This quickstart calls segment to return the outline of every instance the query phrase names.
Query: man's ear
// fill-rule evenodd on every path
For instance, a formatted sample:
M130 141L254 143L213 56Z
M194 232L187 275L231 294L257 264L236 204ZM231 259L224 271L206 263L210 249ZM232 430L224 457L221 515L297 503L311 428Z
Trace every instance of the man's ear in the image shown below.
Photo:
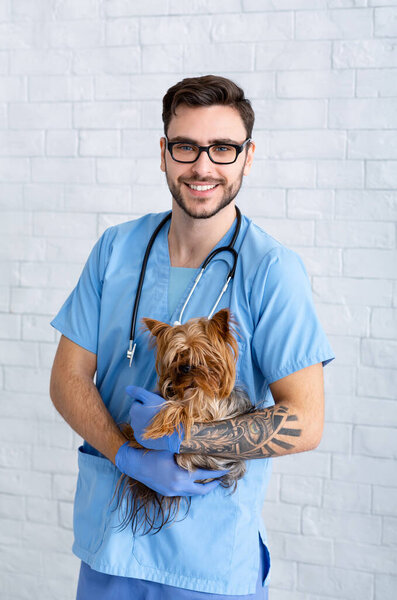
M156 337L160 335L164 332L171 326L167 324L153 319L147 318L142 318L142 322L145 328L147 328L151 334L152 335Z
M248 175L251 169L254 156L255 148L256 148L255 144L252 140L248 145L247 156L243 171L243 176Z
M165 137L161 137L160 139L161 157L160 169L164 172L166 171L165 155L166 149L166 141Z

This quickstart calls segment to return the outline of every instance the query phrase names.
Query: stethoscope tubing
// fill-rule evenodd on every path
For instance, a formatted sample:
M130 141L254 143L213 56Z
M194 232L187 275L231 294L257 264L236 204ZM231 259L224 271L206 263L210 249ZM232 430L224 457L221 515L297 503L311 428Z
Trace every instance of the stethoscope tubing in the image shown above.
M231 280L235 274L238 256L237 251L233 248L239 233L241 225L241 212L236 205L236 210L237 224L230 244L213 250L206 258L201 266L199 273L180 313L179 318L173 325L180 325L184 311L205 270L213 258L221 252L227 251L232 253L233 257L233 265L227 277L226 282L221 291L208 317L209 320L213 315L217 307ZM132 315L131 324L129 346L127 353L127 357L129 360L129 366L131 366L137 345L134 341L137 315L147 264L151 250L159 232L172 216L172 210L164 218L156 228L151 237L147 246L142 264Z

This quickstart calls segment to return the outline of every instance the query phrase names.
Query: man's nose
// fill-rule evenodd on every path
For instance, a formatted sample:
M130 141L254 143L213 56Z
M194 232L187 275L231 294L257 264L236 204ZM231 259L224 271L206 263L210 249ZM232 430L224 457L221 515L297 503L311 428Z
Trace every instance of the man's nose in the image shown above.
M210 159L208 153L204 151L202 151L199 156L195 163L192 163L192 168L195 173L207 173L211 171L212 171L215 166Z

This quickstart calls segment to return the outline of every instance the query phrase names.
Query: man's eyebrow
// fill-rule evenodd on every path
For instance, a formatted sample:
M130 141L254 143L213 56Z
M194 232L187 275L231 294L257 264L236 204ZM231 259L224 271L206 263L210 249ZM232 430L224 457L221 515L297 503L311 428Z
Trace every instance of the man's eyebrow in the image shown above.
M241 145L237 142L229 138L219 138L217 139L209 140L208 145L215 144L228 144ZM185 136L176 136L171 139L169 139L169 142L187 142L198 146L200 145L197 141Z

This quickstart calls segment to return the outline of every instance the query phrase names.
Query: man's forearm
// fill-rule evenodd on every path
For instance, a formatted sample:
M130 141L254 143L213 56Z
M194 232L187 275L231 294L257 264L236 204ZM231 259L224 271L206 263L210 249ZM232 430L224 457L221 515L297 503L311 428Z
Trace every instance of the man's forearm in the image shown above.
M105 406L95 385L90 377L74 373L59 374L52 377L51 384L51 397L55 407L71 427L83 438L105 456L114 463L115 456L119 448L126 440Z
M296 412L285 403L239 416L228 420L209 423L197 423L192 426L190 438L182 441L179 453L194 453L208 455L216 455L228 458L256 459L295 453L310 449L302 433L300 421Z

